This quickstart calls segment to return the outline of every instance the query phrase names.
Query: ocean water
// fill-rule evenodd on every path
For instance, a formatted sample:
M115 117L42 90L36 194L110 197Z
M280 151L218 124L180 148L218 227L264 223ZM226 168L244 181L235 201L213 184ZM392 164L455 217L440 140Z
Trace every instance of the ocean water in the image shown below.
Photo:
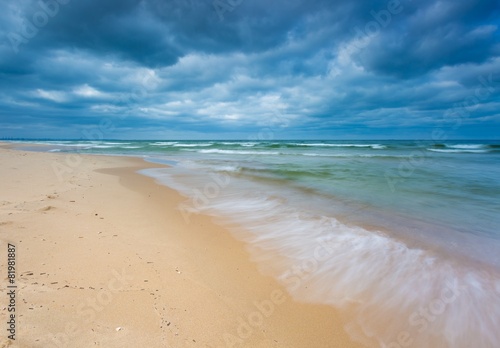
M500 156L500 141L450 141L439 143L424 141L73 141L56 142L44 142L47 151L129 155L142 157L151 162L169 164L169 168L149 169L142 172L179 191L186 199L179 207L188 225L195 213L209 214L231 227L235 236L246 242L252 257L263 273L275 276L295 298L302 301L328 304L344 310L349 319L346 329L355 339L371 347L500 347Z

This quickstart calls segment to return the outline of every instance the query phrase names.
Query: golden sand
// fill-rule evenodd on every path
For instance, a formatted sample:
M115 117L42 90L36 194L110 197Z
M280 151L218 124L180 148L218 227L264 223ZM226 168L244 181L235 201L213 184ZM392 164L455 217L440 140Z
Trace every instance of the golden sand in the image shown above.
M136 173L139 169L161 166L149 164L138 158L59 154L28 152L8 149L8 144L0 147L1 166L0 173L0 270L3 279L0 295L2 322L8 321L7 268L7 242L16 245L16 341L9 340L7 330L1 330L0 346L33 347L196 347L357 347L343 330L343 322L335 309L327 306L296 303L273 278L262 275L255 264L250 261L244 244L234 239L226 229L215 224L210 217L196 214L186 223L177 207L182 199L175 191L156 183L153 179Z

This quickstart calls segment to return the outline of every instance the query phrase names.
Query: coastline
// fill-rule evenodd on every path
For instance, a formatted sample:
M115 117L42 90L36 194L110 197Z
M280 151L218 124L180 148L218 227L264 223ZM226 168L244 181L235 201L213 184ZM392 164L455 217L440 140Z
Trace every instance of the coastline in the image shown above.
M18 318L16 347L88 347L92 346L121 347L125 346L178 347L358 347L344 331L345 322L332 306L299 303L291 298L277 281L260 273L256 264L251 262L246 246L205 215L193 214L188 226L177 207L182 198L178 193L137 172L142 169L162 167L139 158L32 152L5 149L0 143L2 194L0 220L0 233L2 244L9 242L16 244L19 268L17 272L18 290L17 306ZM1 269L5 270L7 258L2 250ZM1 343L8 342L4 334Z

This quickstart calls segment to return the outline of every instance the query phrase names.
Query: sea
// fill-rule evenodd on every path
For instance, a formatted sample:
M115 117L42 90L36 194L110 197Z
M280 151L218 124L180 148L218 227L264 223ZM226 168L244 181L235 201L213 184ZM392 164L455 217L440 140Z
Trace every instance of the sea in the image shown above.
M262 272L278 279L294 298L304 302L331 305L346 313L346 329L353 339L369 347L500 347L500 141L384 141L380 140L364 141L167 141L86 141L32 141L49 152L136 156L153 163L168 165L140 172L177 191L186 198L178 207L187 225L199 213L208 214L231 230L235 237L245 242L252 258Z

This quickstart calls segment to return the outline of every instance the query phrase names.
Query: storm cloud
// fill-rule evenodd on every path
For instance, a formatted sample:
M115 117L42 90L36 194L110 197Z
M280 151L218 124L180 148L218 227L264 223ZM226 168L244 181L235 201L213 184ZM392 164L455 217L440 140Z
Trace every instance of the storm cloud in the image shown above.
M97 126L105 119L114 124L105 137L114 139L140 138L227 139L246 138L269 128L276 138L328 139L333 138L430 138L434 129L441 128L454 138L498 138L500 94L499 2L490 0L461 1L399 0L382 1L216 0L110 0L106 1L46 0L20 0L7 3L0 15L0 137L47 138L81 138L84 131Z

